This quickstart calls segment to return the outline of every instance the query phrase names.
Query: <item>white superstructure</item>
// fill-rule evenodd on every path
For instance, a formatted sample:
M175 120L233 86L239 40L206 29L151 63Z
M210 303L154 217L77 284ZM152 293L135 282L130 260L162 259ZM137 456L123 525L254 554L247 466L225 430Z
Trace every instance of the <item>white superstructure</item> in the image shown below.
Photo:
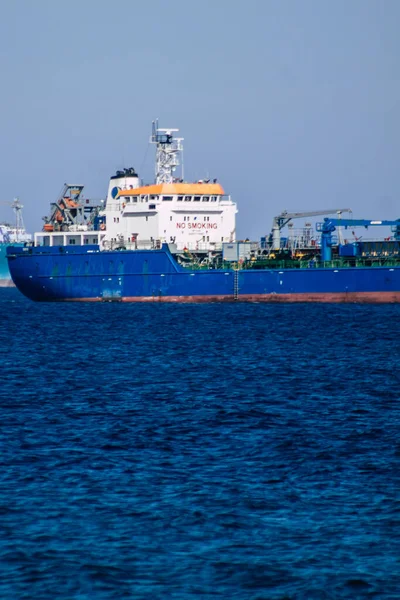
M175 244L177 249L202 250L221 249L222 243L235 241L235 224L237 209L235 204L215 179L212 183L208 180L189 183L176 176L176 170L180 163L179 159L183 148L183 138L174 138L175 129L160 129L155 121L150 141L156 145L156 155L155 184L140 186L139 178L133 169L126 169L117 173L110 181L105 210L106 220L106 230L100 233L100 245L102 249L117 247L153 247L164 243Z
M105 208L96 214L96 218L90 221L90 226L77 226L75 214L80 208L78 201L83 186L73 186L65 184L62 196L54 205L51 219L45 224L43 232L35 233L35 244L54 246L87 245L99 245L100 250L115 249L156 248L165 243L170 244L171 250L187 250L204 252L222 249L222 243L235 242L235 226L237 207L216 180L204 180L190 183L183 180L183 168L179 179L176 174L183 148L183 138L173 138L178 129L159 129L157 120L153 125L150 142L156 144L155 183L150 185L142 185L134 168L120 170L110 179Z

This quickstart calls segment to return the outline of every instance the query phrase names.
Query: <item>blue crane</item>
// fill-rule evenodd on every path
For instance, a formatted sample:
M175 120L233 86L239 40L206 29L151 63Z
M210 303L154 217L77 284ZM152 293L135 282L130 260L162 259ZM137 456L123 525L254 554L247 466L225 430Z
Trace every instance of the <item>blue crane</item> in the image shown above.
M273 250L279 250L281 246L281 231L291 220L306 217L310 217L328 215L335 213L340 214L344 212L353 212L348 208L336 208L332 209L316 211L298 212L290 213L286 210L274 217L272 229Z
M400 240L400 219L396 220L375 220L353 219L336 219L325 218L322 223L317 223L316 228L317 231L321 232L321 257L322 261L330 261L332 258L332 235L337 227L349 228L358 227L363 227L367 229L371 226L390 226L396 240Z

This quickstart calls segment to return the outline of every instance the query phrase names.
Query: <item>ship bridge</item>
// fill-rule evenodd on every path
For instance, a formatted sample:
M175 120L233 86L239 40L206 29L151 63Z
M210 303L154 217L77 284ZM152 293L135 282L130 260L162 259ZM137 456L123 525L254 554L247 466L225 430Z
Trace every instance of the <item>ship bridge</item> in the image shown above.
M150 142L156 144L155 184L140 185L138 176L134 170L119 171L120 178L114 176L110 182L106 208L106 231L101 234L101 247L106 248L119 246L126 247L152 247L156 244L168 243L174 245L178 251L184 249L204 251L221 250L223 243L235 241L236 229L235 224L237 209L236 205L215 178L190 182L184 181L182 169L181 177L176 177L176 170L180 163L179 156L183 149L183 138L174 138L175 129L158 129L158 123L153 124L153 132Z

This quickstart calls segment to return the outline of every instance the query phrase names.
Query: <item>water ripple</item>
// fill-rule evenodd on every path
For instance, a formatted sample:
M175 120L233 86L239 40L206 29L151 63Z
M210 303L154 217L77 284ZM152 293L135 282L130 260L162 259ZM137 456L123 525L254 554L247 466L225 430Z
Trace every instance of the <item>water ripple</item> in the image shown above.
M0 541L0 599L78 600L227 598L249 600L398 599L400 587L400 481L398 333L400 306L323 306L205 305L193 306L90 304L32 304L13 290L0 290L1 400Z

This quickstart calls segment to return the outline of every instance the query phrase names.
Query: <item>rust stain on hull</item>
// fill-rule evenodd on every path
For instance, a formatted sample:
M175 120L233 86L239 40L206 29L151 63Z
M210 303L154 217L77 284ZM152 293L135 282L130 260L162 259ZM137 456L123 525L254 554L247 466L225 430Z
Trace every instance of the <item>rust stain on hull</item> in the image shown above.
M270 303L365 303L373 304L394 303L400 303L400 292L353 292L351 293L308 293L286 294L257 294L239 295L236 299L231 295L171 296L144 296L122 297L117 299L111 298L68 298L60 299L60 301L89 302L111 302L184 303L237 302Z

